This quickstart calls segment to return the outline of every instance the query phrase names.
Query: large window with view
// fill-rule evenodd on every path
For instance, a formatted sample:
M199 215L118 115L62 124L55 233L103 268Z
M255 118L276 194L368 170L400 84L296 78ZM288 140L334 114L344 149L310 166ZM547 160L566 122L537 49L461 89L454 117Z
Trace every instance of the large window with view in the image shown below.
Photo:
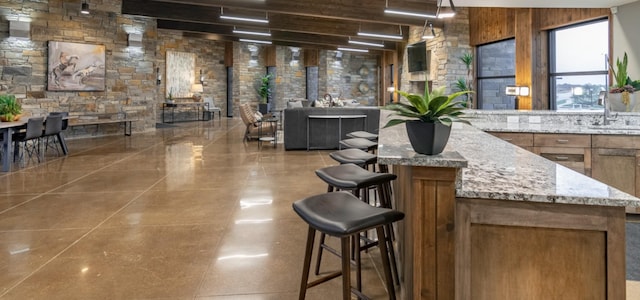
M608 75L606 60L608 56L609 42L609 23L607 19L595 21L552 30L549 35L550 57L550 95L551 107L561 111L579 111L602 110L603 106L598 101L599 91L606 91Z
M488 44L477 46L477 65L478 69L477 76L478 108L491 110L508 109L515 109L515 104L514 97L505 95L506 87L515 84L515 39L510 39Z

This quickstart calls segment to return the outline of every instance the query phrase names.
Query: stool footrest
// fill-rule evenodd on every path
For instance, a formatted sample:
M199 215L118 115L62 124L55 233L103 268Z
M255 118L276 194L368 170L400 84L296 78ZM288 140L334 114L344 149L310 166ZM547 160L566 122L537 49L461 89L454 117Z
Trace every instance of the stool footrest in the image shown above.
M332 273L331 273L316 280L311 282L307 283L307 288L310 288L315 286L333 279L338 277L342 275L342 272L340 271L336 271Z

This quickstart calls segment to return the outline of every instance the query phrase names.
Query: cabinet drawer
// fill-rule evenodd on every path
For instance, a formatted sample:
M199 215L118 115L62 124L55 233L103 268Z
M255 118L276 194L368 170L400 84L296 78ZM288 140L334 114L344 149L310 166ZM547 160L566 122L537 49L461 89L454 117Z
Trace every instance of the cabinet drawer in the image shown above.
M592 140L593 144L593 148L600 148L623 149L640 149L640 136L618 135L593 135Z
M491 132L489 133L497 137L522 148L533 147L533 133L520 133L498 132Z
M539 147L545 146L550 147L562 147L591 148L591 135L567 134L534 134L534 146Z
M582 154L574 154L554 153L541 153L540 155L545 158L558 163L569 162L580 162L584 163L584 155Z

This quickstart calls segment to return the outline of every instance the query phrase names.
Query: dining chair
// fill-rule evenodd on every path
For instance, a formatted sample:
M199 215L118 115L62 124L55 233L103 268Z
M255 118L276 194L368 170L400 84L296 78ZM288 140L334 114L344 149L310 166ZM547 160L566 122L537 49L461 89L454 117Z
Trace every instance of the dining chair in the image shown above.
M34 153L36 156L38 164L41 161L40 140L43 134L44 117L33 117L28 119L25 131L16 133L13 138L14 142L14 161L18 161L23 167L25 164L25 155L28 155L30 161L33 160Z
M203 120L207 120L209 116L207 115L210 115L213 120L215 116L215 112L217 112L219 116L220 121L221 119L221 108L215 106L215 104L212 97L206 97L205 96L204 101L206 104L203 113Z
M67 129L69 120L68 119L69 113L67 112L50 112L49 115L61 115L62 117L62 126L61 130L56 136L59 144L64 155L68 155L68 150L64 136L63 132Z
M46 154L50 147L54 149L59 156L60 151L57 145L61 143L58 135L61 133L63 125L62 114L51 114L47 116L44 127L45 127L43 132L42 137L45 146L44 153Z

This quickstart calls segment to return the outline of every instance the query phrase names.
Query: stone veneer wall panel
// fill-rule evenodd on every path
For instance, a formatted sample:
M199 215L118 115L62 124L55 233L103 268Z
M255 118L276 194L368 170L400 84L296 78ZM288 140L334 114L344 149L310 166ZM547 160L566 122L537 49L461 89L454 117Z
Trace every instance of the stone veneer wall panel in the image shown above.
M45 2L23 1L3 3L2 13L7 20L31 20L31 38L27 40L18 40L8 37L8 28L4 27L0 34L0 62L1 68L0 93L13 93L22 103L26 114L44 115L52 111L69 111L71 115L94 114L110 114L124 111L138 116L145 121L134 123L134 131L154 130L155 122L153 114L156 95L154 69L156 41L156 19L121 15L121 1L94 0L90 2L92 13L88 15L80 15L79 4L56 0ZM51 92L46 90L47 70L47 44L49 40L81 43L104 44L106 49L106 86L104 92ZM127 47L127 35L129 31L144 32L143 47ZM91 129L93 134L114 134L122 132L114 126L101 126L98 131ZM88 134L82 127L73 132L69 132L70 137Z
M460 59L465 53L470 53L475 56L472 48L469 44L469 31L468 8L457 8L456 16L451 19L445 19L443 28L434 28L436 34L435 38L427 41L427 50L431 50L431 59L428 79L432 81L433 87L446 86L446 94L456 90L455 83L458 78L466 77L467 73L466 67ZM417 82L423 83L427 76L426 72L417 72L409 73L405 66L408 66L407 57L406 47L403 56L403 66L400 90L407 91L413 93L423 93L422 85ZM423 31L423 27L410 27L408 44L416 43L422 40Z
M191 37L185 37L179 32L162 29L158 31L157 65L160 69L160 72L163 79L161 85L157 87L158 91L158 98L156 102L158 120L161 120L161 104L165 101L166 89L166 76L165 72L166 68L166 51L175 51L191 53L196 54L196 60L194 72L194 82L199 83L200 75L201 70L204 78L203 92L201 97L212 97L216 106L221 108L223 112L227 110L226 95L227 94L226 87L227 73L224 63L225 43L221 42L204 39L199 39Z
M355 100L362 105L377 105L378 75L378 58L376 55L364 54L354 52L342 51L342 56L340 61L337 57L337 51L321 51L320 86L319 96L322 97L326 94L330 94L335 99L339 98L342 99ZM359 86L364 83L369 89L365 92L360 91Z

